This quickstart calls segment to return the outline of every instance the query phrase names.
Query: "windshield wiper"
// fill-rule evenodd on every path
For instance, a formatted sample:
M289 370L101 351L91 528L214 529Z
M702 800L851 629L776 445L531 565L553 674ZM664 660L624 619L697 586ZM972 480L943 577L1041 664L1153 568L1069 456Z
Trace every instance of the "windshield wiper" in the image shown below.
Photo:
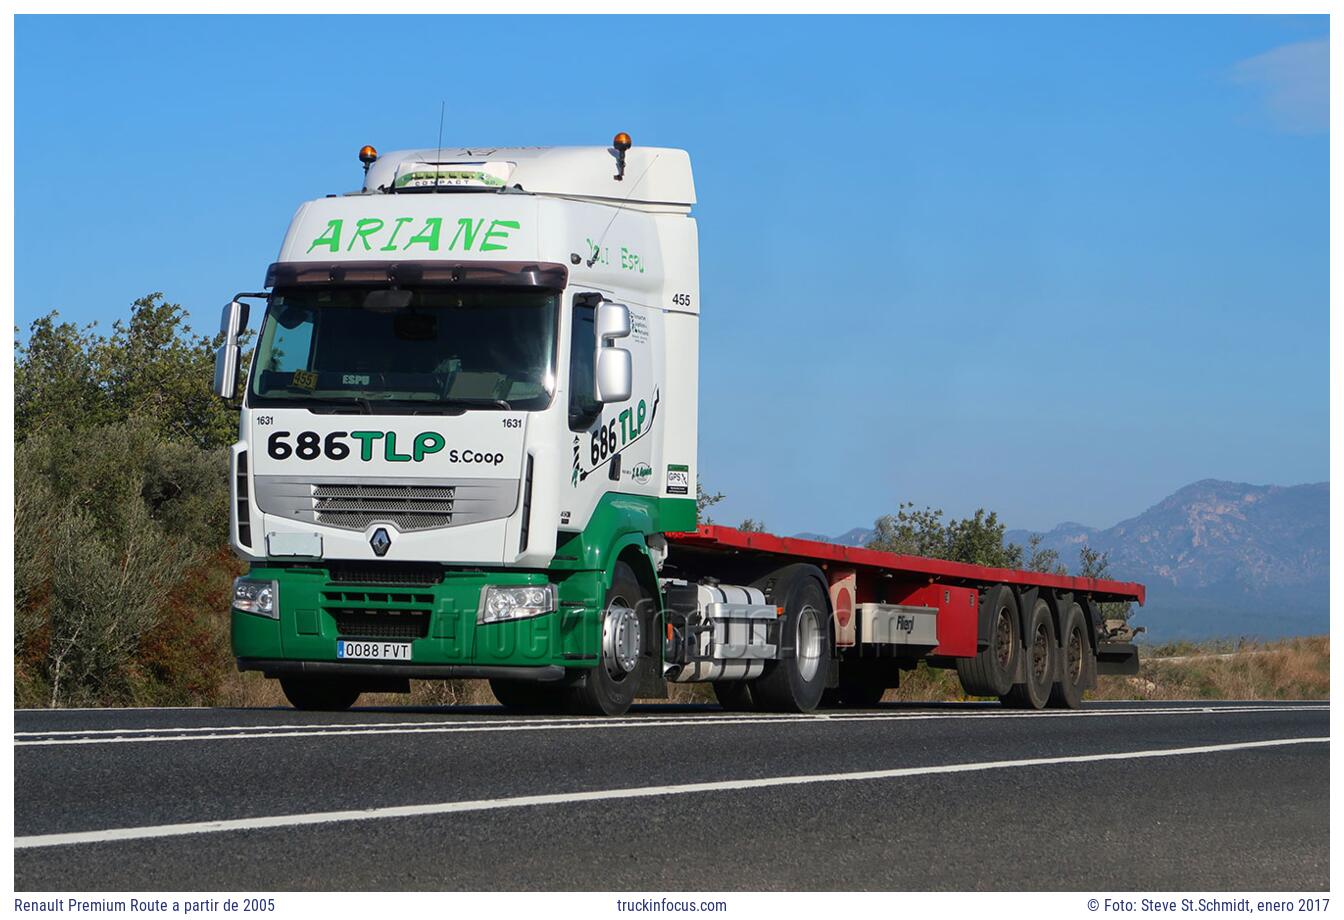
M303 399L307 401L330 404L334 406L350 403L360 407L364 414L374 414L370 400L366 397L356 396L343 396L327 397L304 394Z
M458 397L442 400L440 404L458 406L477 406L488 405L510 411L514 408L507 400L487 397Z

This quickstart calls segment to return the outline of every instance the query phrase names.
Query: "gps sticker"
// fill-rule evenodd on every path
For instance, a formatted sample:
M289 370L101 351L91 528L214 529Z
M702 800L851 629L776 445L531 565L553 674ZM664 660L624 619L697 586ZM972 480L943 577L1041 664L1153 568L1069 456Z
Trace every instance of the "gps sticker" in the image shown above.
M689 493L689 469L687 465L669 464L666 481L666 490L668 494L674 494L685 495Z

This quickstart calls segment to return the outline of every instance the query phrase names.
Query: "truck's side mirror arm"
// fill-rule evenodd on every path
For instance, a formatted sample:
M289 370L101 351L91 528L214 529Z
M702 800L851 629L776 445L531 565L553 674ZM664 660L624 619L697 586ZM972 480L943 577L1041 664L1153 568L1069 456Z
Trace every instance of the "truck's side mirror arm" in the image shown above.
M216 351L215 372L213 391L216 396L227 400L235 398L237 387L237 375L241 360L240 338L247 325L249 308L242 298L268 298L266 293L239 293L222 309L220 334L224 336L224 341Z
M627 305L604 301L598 305L596 313L595 396L603 404L622 402L630 398L633 386L632 356L629 350L614 345L616 339L627 337L631 330L630 314Z

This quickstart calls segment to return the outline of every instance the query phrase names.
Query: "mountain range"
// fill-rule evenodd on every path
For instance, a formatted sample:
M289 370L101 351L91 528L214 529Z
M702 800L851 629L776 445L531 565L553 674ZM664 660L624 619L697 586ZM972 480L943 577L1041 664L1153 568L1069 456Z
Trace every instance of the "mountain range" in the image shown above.
M1325 482L1290 486L1256 485L1209 479L1189 484L1136 516L1104 529L1067 521L1042 534L1041 547L1058 551L1061 562L1076 572L1079 548L1086 545L1109 554L1111 577L1142 582L1148 587L1147 605L1136 610L1132 621L1147 628L1149 638L1159 641L1241 636L1264 638L1327 633L1329 625L1329 484ZM874 532L869 528L855 528L834 538L811 533L797 536L856 546L864 545ZM1033 531L1008 530L1006 540L1026 545Z

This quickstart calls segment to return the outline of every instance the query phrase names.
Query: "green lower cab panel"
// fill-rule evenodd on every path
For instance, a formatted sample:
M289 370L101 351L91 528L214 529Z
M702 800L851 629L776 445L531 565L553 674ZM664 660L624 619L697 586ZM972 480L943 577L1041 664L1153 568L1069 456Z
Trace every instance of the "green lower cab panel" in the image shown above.
M248 577L277 582L280 613L278 620L234 610L232 614L232 646L235 657L337 662L337 640L411 643L411 664L590 667L598 657L597 609L590 600L602 597L601 576L591 572L554 573L560 602L558 611L526 619L485 624L476 623L485 585L546 584L550 578L545 572L498 571L494 572L444 570L441 582L421 585L334 584L325 568L254 566Z

